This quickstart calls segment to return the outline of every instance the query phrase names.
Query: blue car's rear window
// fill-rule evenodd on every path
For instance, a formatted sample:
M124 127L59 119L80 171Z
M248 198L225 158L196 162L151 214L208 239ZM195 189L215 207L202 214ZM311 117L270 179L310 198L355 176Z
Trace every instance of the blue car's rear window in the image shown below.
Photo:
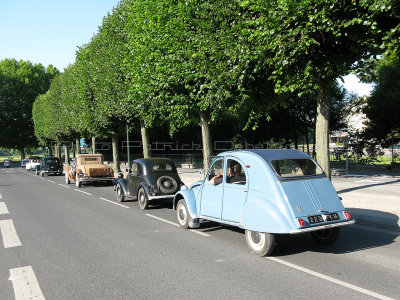
M284 178L295 177L311 176L318 175L323 175L323 170L310 159L284 159L282 160L275 160L271 161L271 165L279 176Z

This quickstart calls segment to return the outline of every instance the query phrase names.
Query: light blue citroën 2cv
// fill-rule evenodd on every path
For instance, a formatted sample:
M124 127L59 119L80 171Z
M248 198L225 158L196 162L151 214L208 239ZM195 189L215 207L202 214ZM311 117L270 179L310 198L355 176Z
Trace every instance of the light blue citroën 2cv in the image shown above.
M355 222L344 208L338 195L329 179L319 166L309 155L297 150L259 150L240 150L221 153L213 159L204 180L196 182L189 188L184 186L175 196L173 206L177 213L178 222L182 228L198 228L202 219L208 220L239 227L245 229L246 242L251 251L262 256L271 254L275 245L275 234L295 234L307 232L311 232L313 238L319 243L328 244L332 243L338 238L341 226L352 224Z

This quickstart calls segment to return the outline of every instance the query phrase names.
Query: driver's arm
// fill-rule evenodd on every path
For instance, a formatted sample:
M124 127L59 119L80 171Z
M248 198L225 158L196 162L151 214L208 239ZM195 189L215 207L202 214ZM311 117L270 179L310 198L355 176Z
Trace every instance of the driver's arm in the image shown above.
M210 181L210 184L215 185L217 185L221 183L222 181L222 177L224 177L220 174L217 174L219 175L215 175Z

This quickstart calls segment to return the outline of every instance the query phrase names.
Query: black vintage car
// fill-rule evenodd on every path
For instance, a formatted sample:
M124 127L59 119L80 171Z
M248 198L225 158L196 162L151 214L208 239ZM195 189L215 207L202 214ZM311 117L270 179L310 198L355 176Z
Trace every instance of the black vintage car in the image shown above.
M63 167L58 157L43 157L40 162L40 163L41 164L36 167L36 175L39 175L44 176L45 174L50 175L48 174L58 175L62 175L63 169Z
M116 192L117 201L123 202L127 199L137 199L141 209L147 209L151 201L156 200L168 200L173 199L174 195L180 188L183 184L178 174L175 166L172 160L167 158L145 158L135 160L130 168L125 179L121 172L114 184L114 189Z

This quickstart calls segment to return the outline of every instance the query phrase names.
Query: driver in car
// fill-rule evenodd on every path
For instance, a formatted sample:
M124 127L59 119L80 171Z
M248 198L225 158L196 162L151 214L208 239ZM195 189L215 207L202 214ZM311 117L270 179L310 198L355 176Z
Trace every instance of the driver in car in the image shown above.
M228 183L234 183L235 181L239 181L244 180L239 177L241 170L241 166L238 164L234 164L234 166L227 169L227 175L226 173ZM210 184L215 185L222 183L223 179L223 175L219 174L217 174L210 180Z

